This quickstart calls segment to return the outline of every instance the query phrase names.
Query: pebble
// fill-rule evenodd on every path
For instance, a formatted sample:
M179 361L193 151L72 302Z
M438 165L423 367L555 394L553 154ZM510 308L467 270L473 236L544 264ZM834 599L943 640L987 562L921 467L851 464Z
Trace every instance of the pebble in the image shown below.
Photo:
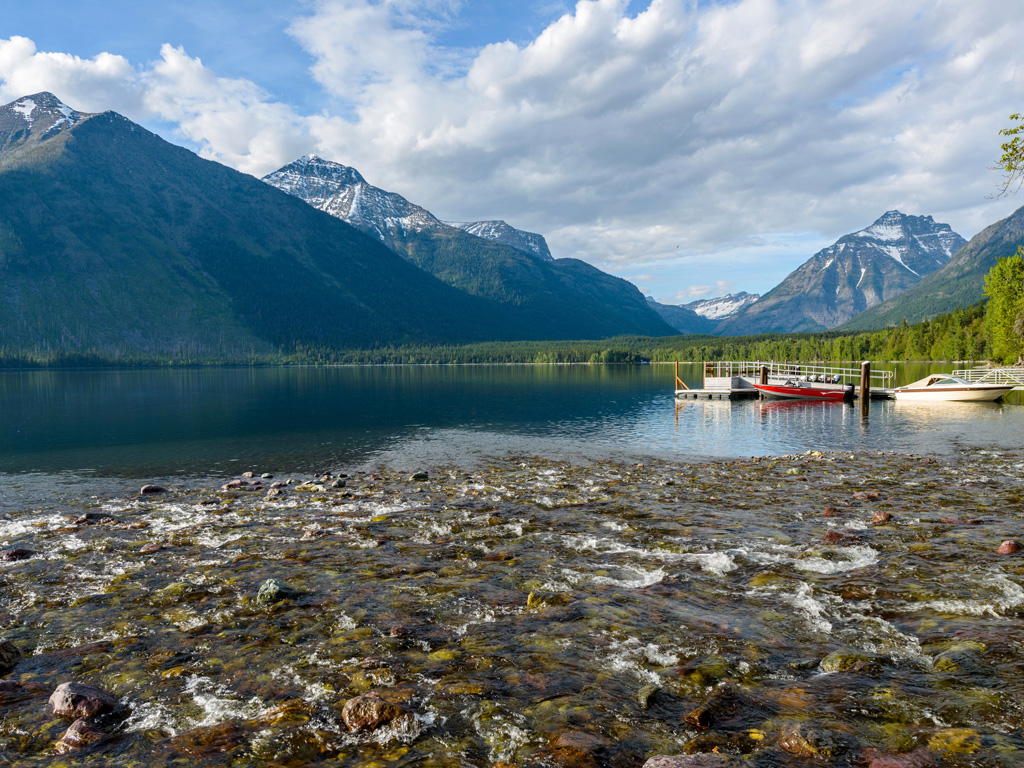
M113 710L117 703L117 698L111 694L97 687L82 683L71 682L60 684L50 697L49 706L55 715L71 718L92 717Z
M1015 540L1006 540L1001 543L997 549L997 553L1002 554L1013 554L1018 552L1022 549L1020 543Z
M161 544L154 542L150 542L143 545L138 551L143 554L148 554L156 552L162 550L163 548Z
M872 517L872 523L879 524L889 522L893 516L888 512L880 510L874 513Z
M294 587L282 581L275 579L268 579L261 584L256 597L256 601L257 605L267 605L279 602L288 599L296 599L307 594L305 591Z

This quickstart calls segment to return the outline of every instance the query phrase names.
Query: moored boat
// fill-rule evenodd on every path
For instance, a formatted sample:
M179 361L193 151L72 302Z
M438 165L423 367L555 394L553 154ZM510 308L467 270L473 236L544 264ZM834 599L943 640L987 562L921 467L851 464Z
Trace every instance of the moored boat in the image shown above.
M782 384L754 384L754 387L766 397L783 399L840 402L852 400L853 396L853 388L851 384L843 388L827 388L818 386L806 381L789 380Z
M942 401L992 401L998 399L1014 388L1014 384L1000 384L971 382L964 378L947 374L931 374L923 379L894 389L894 396L897 400Z

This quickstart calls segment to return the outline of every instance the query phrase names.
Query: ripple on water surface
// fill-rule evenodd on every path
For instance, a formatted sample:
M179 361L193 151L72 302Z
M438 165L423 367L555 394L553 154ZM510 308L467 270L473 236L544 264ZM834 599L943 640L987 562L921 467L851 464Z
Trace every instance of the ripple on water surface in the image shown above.
M302 477L271 491L269 481L232 488L184 481L165 494L142 497L88 485L26 508L5 505L0 534L4 548L33 550L29 559L0 562L0 620L23 656L0 688L0 756L19 765L48 765L67 724L48 714L43 704L56 684L72 680L95 684L118 695L121 707L95 724L108 738L59 758L69 765L400 765L641 766L651 755L718 751L779 765L805 758L815 765L862 766L878 755L912 753L937 765L1019 766L1023 759L1024 654L1020 642L1024 571L1019 555L996 555L998 544L1020 530L1024 483L1021 454L989 452L938 460L888 454L820 454L696 464L596 462L573 464L514 457L466 468L432 467L427 481L394 471L353 472L343 487L328 477ZM372 706L391 713L389 723L353 731L346 721L346 704L370 692ZM285 599L258 597L271 579Z

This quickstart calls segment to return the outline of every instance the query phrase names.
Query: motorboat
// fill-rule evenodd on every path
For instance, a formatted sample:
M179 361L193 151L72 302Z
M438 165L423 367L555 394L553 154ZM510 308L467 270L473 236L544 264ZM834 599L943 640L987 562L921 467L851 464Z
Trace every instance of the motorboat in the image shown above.
M1003 384L972 382L962 377L949 374L932 374L920 380L893 390L896 400L938 401L994 401L1013 389L1015 384Z
M814 382L792 379L782 384L754 384L755 388L765 397L783 399L824 401L837 402L852 401L854 394L854 389L852 383L840 388L816 386Z

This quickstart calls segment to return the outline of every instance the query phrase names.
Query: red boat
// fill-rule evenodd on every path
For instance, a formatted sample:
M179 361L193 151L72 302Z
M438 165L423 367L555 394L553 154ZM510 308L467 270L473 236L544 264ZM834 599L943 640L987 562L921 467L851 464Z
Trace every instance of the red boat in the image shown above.
M853 400L853 385L847 384L843 389L817 387L811 382L790 380L782 384L754 384L755 388L762 393L765 397L787 399L840 402Z

